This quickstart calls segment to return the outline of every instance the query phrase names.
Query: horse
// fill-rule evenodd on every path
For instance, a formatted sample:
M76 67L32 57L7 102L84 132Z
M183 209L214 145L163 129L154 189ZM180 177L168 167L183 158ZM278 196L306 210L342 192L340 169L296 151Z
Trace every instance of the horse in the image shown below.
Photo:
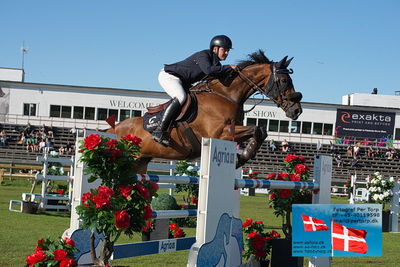
M143 128L144 117L136 117L127 119L115 125L105 132L115 133L118 139L131 133L142 139L141 148L137 169L138 173L145 173L149 162L154 158L177 160L186 160L200 157L200 141L202 137L213 138L235 141L239 144L247 143L242 153L238 154L237 167L243 166L249 160L253 158L267 136L267 131L265 127L255 126L243 126L244 111L243 106L246 100L256 92L263 96L267 96L277 104L285 113L287 117L296 120L302 112L301 103L302 94L295 91L290 75L294 71L288 68L292 58L285 57L278 62L271 61L265 56L264 51L260 50L248 55L247 59L238 62L239 69L234 76L227 79L209 78L190 88L190 94L194 95L197 103L197 112L195 118L190 122L184 122L180 124L182 127L171 128L171 145L166 147L153 140L151 134ZM184 132L189 129L189 134L185 136Z

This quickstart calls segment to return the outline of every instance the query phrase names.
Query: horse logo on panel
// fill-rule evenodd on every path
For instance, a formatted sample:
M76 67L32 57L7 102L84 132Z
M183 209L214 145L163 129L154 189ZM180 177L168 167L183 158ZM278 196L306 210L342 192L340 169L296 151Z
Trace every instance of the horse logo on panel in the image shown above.
M232 236L238 242L237 247L240 249L237 251L237 255L241 255L241 250L243 247L243 240L241 228L242 225L240 219L235 218L231 217L226 213L221 215L219 220L215 235L212 241L203 244L200 248L198 252L197 261L197 267L202 267L217 266L221 261L221 256L224 259L223 266L227 266L228 255L232 253L227 251L228 247L227 247L230 243Z

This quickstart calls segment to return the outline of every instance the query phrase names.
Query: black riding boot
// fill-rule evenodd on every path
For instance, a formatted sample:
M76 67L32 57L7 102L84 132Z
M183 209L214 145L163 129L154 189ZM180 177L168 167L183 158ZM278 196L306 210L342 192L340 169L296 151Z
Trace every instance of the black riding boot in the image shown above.
M177 98L174 98L170 105L167 107L164 113L162 120L160 124L153 132L153 139L159 143L165 146L169 146L170 144L170 137L168 132L171 122L175 120L179 114L181 110L181 106Z

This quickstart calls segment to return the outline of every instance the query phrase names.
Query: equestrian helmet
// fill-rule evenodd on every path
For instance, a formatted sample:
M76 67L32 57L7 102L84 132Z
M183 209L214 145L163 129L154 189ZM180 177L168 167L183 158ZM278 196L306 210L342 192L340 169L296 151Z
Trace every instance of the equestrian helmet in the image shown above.
M226 49L231 49L232 47L232 42L230 38L228 36L224 35L218 35L214 37L213 37L210 43L210 50L212 50L214 46L222 47Z

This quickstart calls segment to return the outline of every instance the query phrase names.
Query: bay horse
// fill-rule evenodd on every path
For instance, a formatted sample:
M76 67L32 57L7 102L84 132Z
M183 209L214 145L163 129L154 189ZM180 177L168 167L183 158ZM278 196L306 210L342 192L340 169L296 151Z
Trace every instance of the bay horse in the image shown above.
M295 91L290 75L293 71L287 68L293 58L288 60L286 55L280 62L270 61L265 55L263 50L248 55L248 59L238 62L239 70L234 77L225 80L215 79L207 79L191 88L190 93L195 95L197 102L197 113L193 121L186 123L186 129L191 129L192 136L199 144L202 137L236 141L239 144L248 141L242 154L238 155L237 167L244 165L247 161L253 158L267 136L266 127L241 125L244 117L243 105L250 96L257 92L272 99L285 113L287 117L296 120L302 112L300 101L302 97L301 93ZM142 139L141 152L139 157L138 172L145 173L149 162L154 158L178 160L185 160L197 158L201 155L192 140L185 135L181 127L171 128L171 146L166 147L153 140L151 133L143 129L143 117L135 117L123 121L105 131L117 134L117 138L132 134Z

